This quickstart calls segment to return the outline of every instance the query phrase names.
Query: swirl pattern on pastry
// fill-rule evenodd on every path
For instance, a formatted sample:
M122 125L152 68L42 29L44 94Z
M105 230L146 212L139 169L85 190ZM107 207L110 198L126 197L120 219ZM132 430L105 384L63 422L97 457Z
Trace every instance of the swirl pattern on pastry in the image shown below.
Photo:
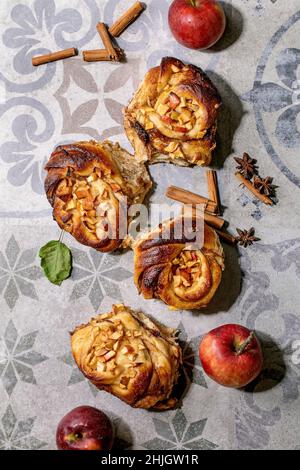
M99 315L91 320L88 324L77 327L71 335L71 345L74 358L81 372L99 389L109 392L134 407L147 409L151 408L166 409L174 407L176 400L170 397L179 375L179 368L182 362L182 353L176 337L176 331L155 323L142 313L134 311L122 304L114 305L110 313Z
M53 208L53 215L59 226L66 231L71 233L79 242L103 252L110 252L121 246L126 236L127 228L127 207L132 204L141 203L152 184L148 173L144 165L137 162L135 158L124 150L117 144L113 144L107 141L103 143L91 141L56 147L45 168L48 172L45 182L45 190L49 201Z
M124 125L127 136L133 146L137 158L142 161L147 159L151 163L166 161L175 163L184 166L191 165L209 165L215 145L217 111L222 103L219 93L206 74L199 68L190 64L185 64L179 60L171 57L164 57L159 66L149 70L136 93L124 112L125 117Z
M191 239L187 240L184 236L178 238L174 235L177 231L176 227L185 223L186 219L181 216L166 223L145 235L134 243L134 278L135 284L141 294L147 299L158 298L174 309L197 309L207 306L212 299L221 281L224 264L224 253L217 234L213 229L203 222L197 227L203 227L203 243L198 243L196 238L191 243ZM197 228L196 219L192 219L191 223L196 237ZM164 236L167 230L168 236Z

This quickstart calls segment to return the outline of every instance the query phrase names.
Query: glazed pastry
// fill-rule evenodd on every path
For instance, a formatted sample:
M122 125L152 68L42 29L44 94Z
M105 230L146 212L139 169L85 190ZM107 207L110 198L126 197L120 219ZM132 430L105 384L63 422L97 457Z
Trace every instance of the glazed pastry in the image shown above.
M125 111L124 127L128 138L133 146L137 158L141 161L147 160L151 163L160 162L172 162L183 166L192 165L209 165L215 145L216 123L217 116L221 101L219 93L206 74L199 68L193 65L183 63L179 60L171 57L164 57L160 66L150 69Z
M118 145L108 142L101 143L90 141L56 147L45 167L48 173L45 182L45 190L49 201L53 208L53 215L59 226L66 231L71 233L79 242L103 252L113 251L126 242L127 222L127 207L132 204L141 203L152 184L148 173L144 165L137 162L135 158Z
M91 320L88 324L77 327L71 335L71 345L74 358L80 370L95 386L112 394L134 407L147 409L151 408L166 409L174 407L176 400L171 395L178 378L182 357L181 349L178 343L175 330L156 324L141 312L136 312L123 305L114 305L110 313L101 314Z
M218 236L214 230L202 221L197 227L197 219L192 219L191 223L194 239L187 239L185 235L179 238L175 236L178 226L182 226L183 222L186 223L187 219L181 216L163 224L158 228L143 236L134 243L134 281L140 293L147 299L158 298L174 309L197 309L207 306L212 299L220 283L224 266L224 254ZM203 228L202 238L198 226Z

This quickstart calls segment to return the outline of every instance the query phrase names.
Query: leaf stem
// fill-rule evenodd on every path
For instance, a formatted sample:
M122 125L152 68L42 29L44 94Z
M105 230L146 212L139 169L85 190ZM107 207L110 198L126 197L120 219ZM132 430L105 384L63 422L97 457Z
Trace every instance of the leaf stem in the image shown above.
M59 242L63 243L62 242L64 237L64 233L65 233L63 229L62 228L59 238Z

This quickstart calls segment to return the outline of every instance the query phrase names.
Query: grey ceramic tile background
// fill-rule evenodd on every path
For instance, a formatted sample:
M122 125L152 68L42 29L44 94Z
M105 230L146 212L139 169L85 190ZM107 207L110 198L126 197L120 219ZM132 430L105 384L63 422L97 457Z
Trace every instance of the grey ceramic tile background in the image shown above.
M99 18L109 23L129 3L121 0L3 0L0 7L1 40L0 99L0 206L1 228L0 269L0 448L53 449L56 424L63 414L78 404L95 405L107 411L115 422L119 447L148 448L250 449L299 448L300 397L300 364L295 349L300 337L300 252L299 215L300 169L299 165L300 57L299 29L300 15L298 0L235 0L226 2L229 30L224 41L212 52L201 53L182 48L171 39L166 23L168 0L148 0L148 10L121 37L118 44L127 51L128 62L124 64L86 64L77 58L32 69L31 57L47 49L56 50L72 46L89 49L100 46L94 25ZM163 304L138 297L132 281L132 254L102 255L80 246L67 235L65 240L74 250L75 267L72 277L59 288L50 285L40 272L37 253L39 247L59 234L42 189L43 166L52 148L58 143L91 138L111 138L130 148L123 133L121 109L130 97L149 66L156 65L163 55L173 55L205 68L220 89L224 103L219 129L220 141L215 163L219 170L220 192L231 227L255 225L262 242L246 251L241 249L239 254L226 246L227 267L221 289L211 306L204 312L170 312ZM185 360L185 372L180 384L184 397L182 409L159 414L130 408L116 399L91 387L74 366L70 353L68 333L76 324L85 321L99 309L106 310L117 300L140 308L167 324L181 329ZM224 389L205 377L195 354L201 335L208 330L225 322L240 322L258 331L265 344L266 362L262 377L243 392ZM269 208L258 203L239 187L233 177L234 165L231 155L244 151L256 156L263 175L273 175L278 186L278 206ZM205 193L205 175L203 169L183 169L159 164L150 170L158 186L150 201L165 201L163 194L168 184L173 183Z

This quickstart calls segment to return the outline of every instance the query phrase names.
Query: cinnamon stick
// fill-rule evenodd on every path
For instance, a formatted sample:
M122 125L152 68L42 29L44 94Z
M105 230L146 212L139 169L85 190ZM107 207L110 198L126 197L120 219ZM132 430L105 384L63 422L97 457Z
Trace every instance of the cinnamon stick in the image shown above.
M137 1L134 5L127 10L109 29L109 33L113 36L115 37L119 37L124 30L137 18L144 9L144 5L141 2Z
M227 232L221 231L222 230L215 229L216 232L219 236L221 238L226 242L229 244L234 245L236 245L237 242L235 237Z
M189 208L183 207L183 212L186 216L191 210L192 215L194 216L203 217L205 222L209 225L215 228L220 229L224 226L225 222L225 220L221 219L221 218L214 215L205 211L200 211L197 207L193 205L191 208L187 207Z
M225 222L225 220L217 216L212 214L205 211L204 214L204 219L207 224L215 228L220 229L224 226Z
M118 55L114 47L113 46L111 39L106 26L104 23L98 23L97 26L97 30L102 40L103 44L109 55L112 61L113 60L118 60Z
M208 192L209 198L216 203L216 211L219 215L220 211L220 199L218 185L217 174L215 170L207 170L206 174L207 178Z
M214 213L217 208L217 204L213 201L205 197L196 194L181 188L174 186L169 186L166 192L166 196L169 198L185 204L191 204L195 205L200 204L204 204L206 211Z
M63 50L52 53L46 54L45 55L32 57L32 64L33 66L37 66L59 60L75 56L79 53L78 52L76 48L71 48Z
M95 50L87 50L83 51L83 60L87 62L104 61L112 61L109 54L106 49L97 49ZM117 48L115 49L118 55L119 60L121 59L122 55L122 50Z
M252 181L247 180L240 172L236 172L235 175L244 186L257 198L262 202L267 205L272 205L273 203L273 201L268 197L262 194L255 188L251 182Z

